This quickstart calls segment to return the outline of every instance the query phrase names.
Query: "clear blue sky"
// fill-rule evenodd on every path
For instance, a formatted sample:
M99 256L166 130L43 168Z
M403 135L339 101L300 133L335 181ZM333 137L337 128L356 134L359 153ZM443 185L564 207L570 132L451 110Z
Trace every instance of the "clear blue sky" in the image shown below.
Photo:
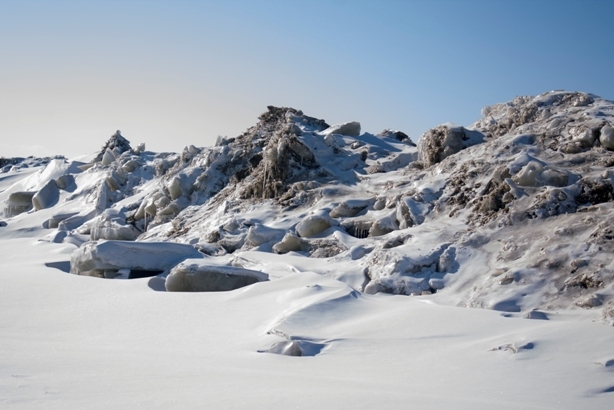
M332 123L360 120L364 131L376 133L387 127L402 130L416 140L428 129L446 121L467 125L478 119L482 106L507 101L518 95L534 95L553 89L586 91L614 100L614 0L501 0L361 1L357 0L247 1L234 0L218 1L55 1L0 0L0 156L65 154L69 156L96 151L117 128L133 143L145 142L154 151L180 151L184 145L211 146L218 135L236 136L253 124L268 105L291 106Z

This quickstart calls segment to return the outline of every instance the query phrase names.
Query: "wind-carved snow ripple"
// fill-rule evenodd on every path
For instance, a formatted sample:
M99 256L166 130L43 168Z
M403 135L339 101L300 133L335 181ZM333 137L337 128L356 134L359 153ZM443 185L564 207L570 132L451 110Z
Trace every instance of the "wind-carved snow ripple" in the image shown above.
M284 340L276 342L270 347L258 352L279 354L291 356L314 356L326 350L335 340L314 336L307 336L308 333L315 334L328 322L335 323L345 316L355 315L354 304L361 295L347 285L341 288L325 286L314 284L289 292L282 300L290 302L290 306L274 321L267 334L278 336Z

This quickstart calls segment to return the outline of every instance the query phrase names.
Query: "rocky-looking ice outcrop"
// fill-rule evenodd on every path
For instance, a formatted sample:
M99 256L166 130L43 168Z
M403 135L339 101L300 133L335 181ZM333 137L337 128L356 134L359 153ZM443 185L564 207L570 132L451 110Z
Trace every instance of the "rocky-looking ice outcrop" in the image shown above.
M99 154L95 157L94 162L103 162L104 165L108 165L112 162L119 156L123 153L131 150L130 142L124 137L122 136L120 131L118 129L115 134L113 134L105 144Z
M468 130L461 126L442 125L428 131L420 138L418 146L419 154L419 160L427 167L440 162L446 158L461 151L461 150L477 144L485 142L485 137L481 132L473 130Z

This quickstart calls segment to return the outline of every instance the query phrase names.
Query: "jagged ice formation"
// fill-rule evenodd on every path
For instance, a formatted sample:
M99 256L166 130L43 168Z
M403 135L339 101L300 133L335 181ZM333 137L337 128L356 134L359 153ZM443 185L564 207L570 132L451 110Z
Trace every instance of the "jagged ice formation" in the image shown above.
M27 225L28 215L44 215L48 241L75 244L73 273L120 278L127 269L144 270L141 265L104 264L110 241L175 242L215 260L215 264L253 272L260 254L266 254L273 265L289 256L314 259L311 270L346 283L359 292L413 295L459 305L515 312L569 308L595 309L606 321L614 319L614 235L611 224L614 195L614 103L590 94L558 91L522 98L484 108L482 118L468 127L444 124L425 132L416 145L401 131L385 130L378 135L362 132L359 122L331 125L291 108L268 107L255 126L236 138L220 138L214 147L187 146L181 153L157 154L145 151L143 145L134 150L118 130L91 163L79 163L60 158L42 160L2 159L3 174L16 175L30 165L41 170L0 194L6 205L3 222ZM173 267L148 265L147 269L166 277ZM231 271L217 268L205 271L213 275Z

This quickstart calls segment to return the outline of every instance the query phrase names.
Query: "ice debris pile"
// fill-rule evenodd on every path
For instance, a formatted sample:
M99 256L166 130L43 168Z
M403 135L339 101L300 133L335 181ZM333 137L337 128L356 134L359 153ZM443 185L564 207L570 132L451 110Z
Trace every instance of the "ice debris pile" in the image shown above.
M363 132L359 122L331 125L291 108L268 107L257 124L235 138L220 137L214 147L187 146L181 153L152 153L142 145L134 149L118 130L90 162L69 161L59 156L26 168L21 161L3 160L2 172L17 182L0 194L5 203L4 223L26 226L41 218L49 241L75 244L70 272L103 277L130 277L130 271L166 276L167 290L193 291L228 290L275 278L278 266L306 266L296 261L308 259L309 271L334 278L361 292L418 295L453 304L516 312L573 307L597 309L606 318L614 318L614 231L611 226L614 200L614 103L587 93L553 91L534 97L518 97L509 102L485 107L480 120L467 127L445 123L426 132L416 145L401 131L385 130L377 135Z

